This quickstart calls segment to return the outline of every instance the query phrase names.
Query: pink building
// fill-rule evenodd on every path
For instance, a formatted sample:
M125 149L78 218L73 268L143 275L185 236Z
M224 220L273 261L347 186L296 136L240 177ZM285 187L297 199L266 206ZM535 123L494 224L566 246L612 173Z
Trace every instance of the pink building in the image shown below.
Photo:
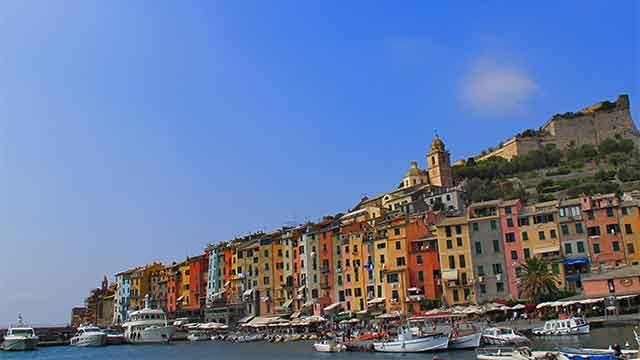
M518 222L518 216L521 212L523 208L523 203L519 200L509 200L501 203L499 207L499 213L503 237L502 241L504 250L505 264L508 282L508 292L512 299L519 299L518 282L518 275L520 263L524 261L525 255L523 252L521 233Z

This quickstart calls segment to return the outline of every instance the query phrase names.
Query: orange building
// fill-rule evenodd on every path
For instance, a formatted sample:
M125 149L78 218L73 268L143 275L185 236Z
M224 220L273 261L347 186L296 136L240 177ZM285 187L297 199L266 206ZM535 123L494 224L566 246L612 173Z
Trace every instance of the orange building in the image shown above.
M410 218L405 228L408 245L409 267L409 287L407 290L408 312L413 313L423 311L428 309L422 309L421 305L423 299L432 300L440 300L442 295L440 265L438 253L438 244L437 235L432 232L431 228L442 215L438 216L431 212L427 212L421 216Z
M582 197L582 209L585 214L585 220L592 258L592 270L598 269L602 270L619 266L625 263L625 251L620 226L620 222L618 209L620 204L619 198L614 194L590 196Z

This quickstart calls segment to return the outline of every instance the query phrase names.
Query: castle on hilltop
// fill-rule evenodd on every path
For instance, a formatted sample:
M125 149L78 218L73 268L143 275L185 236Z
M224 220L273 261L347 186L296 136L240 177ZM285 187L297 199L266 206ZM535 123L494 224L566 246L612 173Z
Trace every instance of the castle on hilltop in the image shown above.
M560 149L565 149L570 146L592 145L597 146L606 138L619 138L632 140L636 146L640 146L640 134L631 117L629 106L629 95L620 95L615 102L605 101L599 102L574 113L556 114L541 127L538 131L528 130L521 133L500 144L498 148L487 153L476 156L475 161L484 160L494 156L502 157L509 160L515 156L522 156L534 150L541 150L548 144L553 144Z

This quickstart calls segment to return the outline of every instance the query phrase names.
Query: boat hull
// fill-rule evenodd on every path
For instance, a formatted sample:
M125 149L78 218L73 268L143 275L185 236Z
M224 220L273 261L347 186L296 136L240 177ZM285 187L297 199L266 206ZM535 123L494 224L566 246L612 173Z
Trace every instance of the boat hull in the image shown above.
M107 340L107 336L104 334L84 334L84 335L71 338L70 343L71 346L80 347L98 347L106 345Z
M346 350L346 346L342 344L317 343L313 344L315 350L319 352L327 352L331 353L336 352L341 352Z
M195 335L191 334L187 336L187 339L190 341L203 341L210 340L210 336L206 335Z
M424 352L442 350L448 349L450 337L449 335L435 335L433 336L423 337L402 341L380 342L374 342L374 350L378 352L394 352L401 353Z
M173 337L175 330L173 326L154 326L140 327L136 326L125 329L125 338L128 343L135 344L145 344L164 343L168 343Z
M2 343L2 350L9 351L23 351L34 350L37 346L38 339L28 338L21 338L17 339L5 339Z
M586 325L562 329L552 330L545 330L544 328L534 329L532 332L533 334L541 336L555 336L578 335L590 334L590 325L586 324Z
M482 339L482 332L472 334L453 338L449 342L449 349L473 349L479 347Z

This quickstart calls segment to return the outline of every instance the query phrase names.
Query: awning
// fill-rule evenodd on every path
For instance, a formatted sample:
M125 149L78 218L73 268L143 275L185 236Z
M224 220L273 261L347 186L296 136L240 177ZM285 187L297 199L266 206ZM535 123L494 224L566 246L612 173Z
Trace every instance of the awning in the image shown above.
M283 309L284 308L286 308L290 307L293 302L293 299L290 299L288 300L282 304Z
M564 262L564 265L570 265L583 264L587 264L589 263L589 259L587 258L574 258L572 259L566 259L562 262Z
M304 285L300 287L297 289L297 292L301 292L305 290L306 289L306 285Z
M254 289L249 289L243 292L243 297L245 297L249 296L253 294Z
M232 284L231 283L230 281L226 281L224 285L224 287L228 287Z
M421 289L416 287L410 287L412 288L408 288L407 291L412 292L421 292Z
M331 311L338 308L342 304L339 302L335 302L337 303L334 303L325 307L324 306L324 311Z
M399 318L400 316L400 314L396 312L397 313L387 313L376 316L377 319L392 319Z
M371 305L375 305L380 304L385 302L386 298L382 297L378 297L380 298L375 298L367 302L369 303L366 304Z
M453 269L449 270L443 270L441 274L442 274L442 279L446 281L453 281L458 280L458 273L457 269Z
M240 320L237 322L241 324L246 323L253 319L256 316L254 315L249 315L240 319Z
M558 246L551 246L547 247L543 247L534 249L534 253L536 254L540 254L554 252L560 252L560 247Z
M185 296L181 296L177 298L176 301L177 302L179 302L183 301L184 297Z

